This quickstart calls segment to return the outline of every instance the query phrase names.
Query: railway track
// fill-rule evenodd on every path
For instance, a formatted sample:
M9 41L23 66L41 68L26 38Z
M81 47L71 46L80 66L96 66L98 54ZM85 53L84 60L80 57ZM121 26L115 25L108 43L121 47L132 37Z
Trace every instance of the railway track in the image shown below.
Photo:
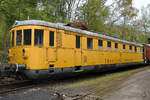
M0 87L0 95L2 95L14 92L22 90L31 88L36 86L36 83L35 85L33 81L28 81L27 79L27 81L13 82L14 83L5 84L1 84Z
M67 78L62 77L62 78L51 81L53 80L49 80L40 82L31 81L25 80L27 81L21 81L8 84L0 84L0 95L3 95L16 92L26 90L31 88L35 88L47 85L51 85L53 87L54 85L54 88L56 84L61 82L62 84L67 83L71 81L71 82L77 79L77 77L73 77ZM72 100L84 100L84 98L93 96L94 94L99 92L99 95L103 95L103 94L102 90L103 92L106 88L107 91L107 88L112 88L117 85L121 83L123 81L119 81L116 85L116 83L110 84L110 85L103 88L97 88L97 86L94 87L94 86L87 90L88 91L89 91L88 93L84 95L80 95L74 99ZM146 76L144 73L142 76L137 79L136 79L132 82L128 84L131 84L141 79L145 76ZM115 72L103 72L102 75L113 73ZM81 75L82 76L81 79L84 79L86 75L87 78L88 77L87 74L83 75L85 74ZM124 71L122 72L126 71L124 70L120 69L122 70L118 70L114 71L117 72ZM99 74L97 76L97 74L91 77L95 78L93 77L98 76L102 74ZM101 100L101 96L96 96L96 98L100 98ZM130 70L128 69L127 69L125 70ZM89 76L91 76L90 74ZM59 94L58 92L57 94ZM89 98L88 100L90 100Z

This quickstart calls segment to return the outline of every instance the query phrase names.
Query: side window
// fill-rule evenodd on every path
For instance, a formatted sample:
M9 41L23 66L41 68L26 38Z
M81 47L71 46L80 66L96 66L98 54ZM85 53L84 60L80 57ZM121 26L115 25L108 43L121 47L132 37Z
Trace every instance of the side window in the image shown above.
M54 31L50 31L49 34L49 46L54 46Z
M115 51L118 51L118 43L115 43Z
M111 49L111 42L109 40L107 43L107 47L110 52Z
M137 52L137 47L135 45L135 52Z
M141 46L140 49L141 54L143 52Z
M24 45L31 45L31 32L32 34L31 29L25 29L24 32Z
M11 41L11 45L14 46L14 29L12 32L12 36L11 39L12 37Z
M76 36L76 48L80 48L80 36Z
M129 51L132 52L132 46L130 44Z
M126 50L126 47L124 43L123 45L123 52L127 51Z
M103 40L98 40L98 49L101 50L103 49Z
M87 49L93 49L93 39L91 38L87 38Z
M34 36L34 45L43 45L43 30L37 29L35 29Z
M20 46L22 42L22 30L17 30L16 43L16 45Z

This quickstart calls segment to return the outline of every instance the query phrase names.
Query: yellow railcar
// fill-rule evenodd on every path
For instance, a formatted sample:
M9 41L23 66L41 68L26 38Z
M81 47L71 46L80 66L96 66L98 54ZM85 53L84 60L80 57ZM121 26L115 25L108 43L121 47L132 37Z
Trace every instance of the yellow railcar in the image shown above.
M53 23L37 20L27 20L23 21L16 21L13 26L11 30L11 46L9 50L9 57L10 61L8 66L6 66L6 70L13 71L24 75L31 79L35 79L44 77L48 77L49 75L62 73L71 72L83 71L87 70L103 68L107 65L119 66L120 65L139 64L143 63L143 53L142 51L143 45L138 43L132 42L96 33L67 26L61 23Z

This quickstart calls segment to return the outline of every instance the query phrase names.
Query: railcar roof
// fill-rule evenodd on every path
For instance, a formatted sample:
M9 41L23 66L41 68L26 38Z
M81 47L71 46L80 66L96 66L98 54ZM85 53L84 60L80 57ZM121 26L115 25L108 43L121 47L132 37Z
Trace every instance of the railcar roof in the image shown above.
M65 26L65 24L61 23L53 23L40 20L25 20L23 21L15 21L15 22L12 27L14 27L26 25L37 25L51 27L59 29L71 31L79 33L93 36L100 37L106 39L112 40L125 43L134 45L139 46L144 46L140 43L132 42L125 40L124 40L110 36L104 35L105 34L101 34L94 32L92 32L88 31L75 28L69 26Z

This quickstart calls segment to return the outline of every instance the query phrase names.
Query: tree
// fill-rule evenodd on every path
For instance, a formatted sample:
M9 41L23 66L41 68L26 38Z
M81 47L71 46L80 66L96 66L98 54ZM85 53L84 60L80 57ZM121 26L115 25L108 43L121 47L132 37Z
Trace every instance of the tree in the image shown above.
M66 2L66 0L54 0L56 1L52 0L47 0L43 2L44 10L43 10L46 15L51 22L66 22L67 18L67 15L65 11L66 7L65 8Z
M111 10L109 16L110 14L109 21L111 24L116 23L120 22L118 23L123 24L125 24L123 25L130 24L130 21L137 16L138 12L138 11L137 9L133 7L133 0L114 0L113 2L109 7Z
M145 35L150 35L150 18L149 20L150 12L150 5L146 6L148 7L143 7L141 10L141 15L139 19L139 21L138 19L136 24L137 24L138 27L139 25L139 29L144 32Z
M109 10L105 4L107 1L105 0L86 0L88 1L84 3L79 9L80 14L79 12L78 15L78 20L85 23L87 25L92 29L96 31L104 33L105 31L104 26L105 28L105 23L108 17L108 14Z

